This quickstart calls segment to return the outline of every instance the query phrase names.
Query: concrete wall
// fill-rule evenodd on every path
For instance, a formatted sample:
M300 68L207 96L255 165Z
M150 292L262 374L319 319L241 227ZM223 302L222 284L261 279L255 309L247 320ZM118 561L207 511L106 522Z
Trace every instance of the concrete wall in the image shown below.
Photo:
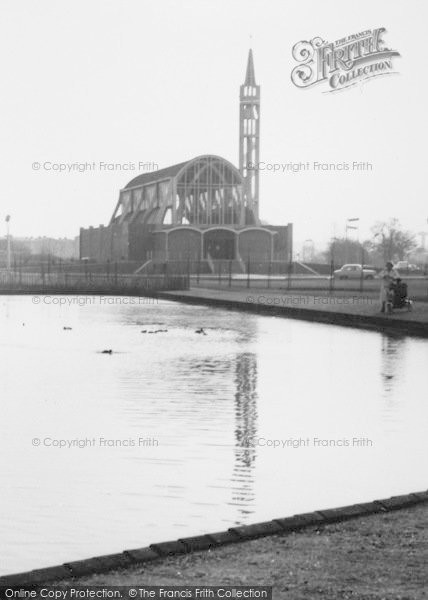
M203 236L204 240L204 258L208 258L208 254L213 260L233 260L236 258L237 238L237 234L235 231L219 227L220 228L210 229L204 232Z
M239 254L242 260L247 260L249 257L251 261L269 262L272 258L272 234L268 231L260 229L249 229L249 230L241 232L238 237L238 248Z
M274 238L274 260L282 260L289 263L292 259L293 249L293 226L290 222L287 226L267 226L265 227L271 231L275 231L277 234Z
M101 226L96 228L92 227L86 229L82 228L80 231L80 259L86 258L99 262L127 260L129 256L129 250L128 227L126 223L122 224L118 224L105 227Z
M111 231L111 260L128 260L129 256L129 243L128 226L126 222L121 224L115 224L108 227Z
M181 228L167 227L160 231L156 225L135 224L130 226L126 222L80 230L80 258L87 258L98 262L132 260L144 262L151 258L156 261L174 261L199 260L206 257L208 249L212 259L236 259L236 249L243 261L249 259L259 262L268 262L273 259L289 262L292 256L292 225L282 226L270 226L232 231L223 227L198 230L188 227Z
M130 260L140 261L143 263L150 259L152 256L154 245L153 232L156 226L152 225L136 224L131 224L129 227L129 256Z
M152 255L154 260L159 261L167 261L167 235L165 231L155 231L153 234L153 250Z
M177 229L169 231L168 235L168 258L172 261L179 260L183 261L188 260L198 260L201 258L202 238L201 232L193 229Z

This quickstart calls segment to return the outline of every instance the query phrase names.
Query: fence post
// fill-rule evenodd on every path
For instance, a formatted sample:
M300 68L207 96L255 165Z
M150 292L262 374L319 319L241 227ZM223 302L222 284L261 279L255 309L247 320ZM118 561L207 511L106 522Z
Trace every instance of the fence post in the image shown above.
M248 255L247 264L247 288L250 288L250 258Z
M196 281L198 286L199 286L200 280L200 274L201 260L199 256L197 266L197 276Z
M361 268L360 287L360 292L362 292L364 288L364 248L362 245L361 260Z
M229 271L228 284L229 288L231 287L232 283L232 260L229 260Z
M268 267L268 273L267 288L270 289L271 285L272 266L272 261L270 259Z
M222 265L221 261L219 261L218 268L218 284L221 285L221 277Z
M334 261L332 257L330 264L330 282L329 286L330 292L333 292L334 290Z
M292 259L290 256L290 260L288 266L288 281L287 288L290 289L291 289L291 282L292 268L293 262L292 264Z
M163 280L164 288L167 289L168 271L168 263L166 260L163 264Z
M115 261L114 266L114 278L115 286L119 285L118 284L118 265L117 261Z
M427 276L428 274L428 263L425 263L424 268L424 275ZM428 296L428 286L427 288L427 298Z

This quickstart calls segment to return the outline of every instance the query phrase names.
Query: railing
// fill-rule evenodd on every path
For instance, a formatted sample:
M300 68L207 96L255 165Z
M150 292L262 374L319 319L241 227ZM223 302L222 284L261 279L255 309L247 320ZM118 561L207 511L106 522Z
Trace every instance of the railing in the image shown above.
M65 293L85 293L108 294L117 293L140 294L174 290L185 290L189 288L189 279L188 275L167 273L158 275L109 274L85 272L87 273L66 272L34 273L11 271L0 271L0 292L32 292L30 291Z
M298 262L275 261L259 261L248 258L240 264L238 260L212 260L212 272L207 260L197 261L169 261L158 265L161 272L170 274L186 274L191 286L197 287L222 288L280 289L306 293L320 292L324 294L333 294L337 292L345 292L345 294L364 293L374 297L379 294L380 286L380 281L377 275L370 274L349 279L341 279L333 274L338 265L331 264L309 265L309 269ZM428 301L428 276L422 272L416 276L402 274L403 280L407 283L409 295L412 299L424 301Z
M153 294L158 291L187 290L191 286L199 287L268 289L288 290L305 293L320 292L330 294L338 292L363 292L374 296L379 293L380 281L377 277L373 279L366 279L362 277L346 280L333 276L334 265L322 265L322 272L318 275L304 271L298 263L290 263L283 261L257 261L248 259L243 262L244 270L237 260L212 260L212 272L206 260L194 261L172 261L154 264L151 273L127 274L121 273L115 266L108 272L92 271L92 265L88 265L81 271L47 271L42 269L37 272L0 270L0 293L29 293L33 291L55 293L133 294L138 295ZM407 283L409 297L415 300L428 301L428 278L425 273L417 276L403 275L403 280Z

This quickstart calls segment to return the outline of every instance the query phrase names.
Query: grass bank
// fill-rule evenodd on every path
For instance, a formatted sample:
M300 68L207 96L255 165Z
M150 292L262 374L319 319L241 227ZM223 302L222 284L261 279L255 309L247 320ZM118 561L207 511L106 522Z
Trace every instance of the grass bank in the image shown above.
M423 600L428 588L428 506L427 503L410 508L363 517L342 523L312 527L296 533L282 534L192 554L157 560L138 567L61 582L70 584L149 585L273 585L274 598L297 600L321 599L336 600Z

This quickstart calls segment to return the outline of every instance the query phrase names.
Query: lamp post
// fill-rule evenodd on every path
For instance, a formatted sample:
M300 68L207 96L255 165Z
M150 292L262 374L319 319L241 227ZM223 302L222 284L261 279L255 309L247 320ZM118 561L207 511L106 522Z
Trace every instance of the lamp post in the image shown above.
M359 228L359 224L360 218L349 218L346 220L345 233L345 239L347 239L347 236L348 230L358 230ZM348 224L350 223L355 223L358 222L358 225L356 226Z
M345 229L345 263L349 262L348 261L348 244L347 246L348 238L348 230L358 230L359 228L359 220L361 220L357 217L355 218L349 218L346 220ZM352 225L349 223L357 223L358 222L357 226Z
M10 232L10 215L7 215L5 219L6 225L6 234L7 252L6 267L9 272L11 268L11 253Z
M303 256L303 261L306 262L311 262L313 261L314 249L314 243L312 239L306 239L304 242L302 250Z

